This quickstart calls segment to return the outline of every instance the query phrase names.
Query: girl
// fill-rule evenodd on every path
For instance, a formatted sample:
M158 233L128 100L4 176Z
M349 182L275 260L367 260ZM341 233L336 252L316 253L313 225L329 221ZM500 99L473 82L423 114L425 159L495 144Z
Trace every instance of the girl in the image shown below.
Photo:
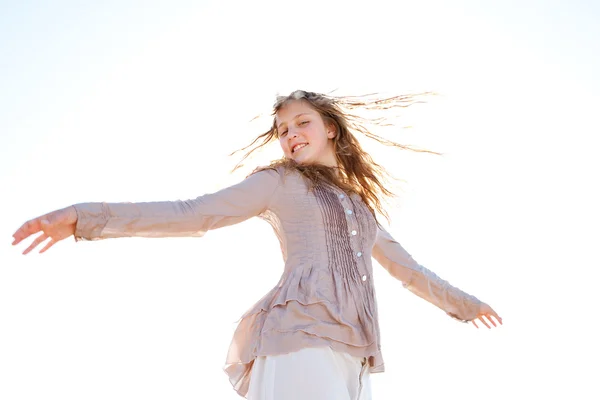
M476 319L489 328L503 321L490 306L452 286L418 263L377 221L376 213L386 215L381 205L381 197L392 195L381 183L384 171L360 146L352 131L358 131L382 141L355 122L353 115L343 110L342 106L382 109L398 106L405 98L398 97L368 102L361 100L346 100L310 92L296 91L288 96L278 98L274 106L272 127L253 141L263 140L257 148L278 139L284 154L283 158L256 170L239 184L191 200L139 203L81 203L48 213L25 223L15 232L13 246L35 233L42 232L23 253L26 254L49 238L41 254L59 241L73 235L76 241L134 236L151 237L200 236L211 230L241 222L257 215L271 224L279 240L285 264L283 273L277 285L242 316L229 349L225 370L237 394L252 400L293 400L297 399L328 400L371 400L369 373L384 372L376 299L372 276L372 257L412 292L442 309L450 316L478 327Z

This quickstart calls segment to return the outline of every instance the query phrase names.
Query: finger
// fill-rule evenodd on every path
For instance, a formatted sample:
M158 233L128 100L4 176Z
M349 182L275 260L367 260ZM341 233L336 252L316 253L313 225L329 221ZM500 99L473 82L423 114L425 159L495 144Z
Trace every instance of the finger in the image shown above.
M14 240L12 244L15 245L19 243L26 238L40 231L41 229L39 218L35 218L26 222L13 234Z
M46 245L39 253L41 254L43 253L51 247L57 242L55 241L51 238L51 239Z
M502 319L492 308L488 306L488 310L486 310L488 315L493 316L494 316L499 323L502 324Z
M494 327L498 327L497 326L495 322L491 317L489 314L485 314L485 317L492 323Z
M475 319L471 321L474 326L478 329L479 329L479 327L476 323L476 320Z
M30 246L21 254L25 255L27 254L37 246L49 237L44 233L40 235L30 244Z
M483 318L483 316L480 316L479 319L488 329L492 329L491 328Z
M494 316L498 321L501 325L503 324L502 319L499 315L494 312L493 314Z

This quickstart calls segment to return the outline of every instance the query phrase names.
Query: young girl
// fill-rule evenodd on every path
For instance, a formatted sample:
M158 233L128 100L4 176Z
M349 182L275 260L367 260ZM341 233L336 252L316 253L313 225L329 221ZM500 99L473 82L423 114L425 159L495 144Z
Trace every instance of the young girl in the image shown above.
M358 131L378 139L360 125L352 123L354 116L342 109L340 99L304 91L296 91L288 96L278 98L274 107L272 127L253 142L262 139L262 145L278 139L284 154L283 158L255 171L239 184L191 200L139 203L82 203L51 212L26 222L15 232L13 246L35 233L42 232L23 253L26 254L49 238L42 253L59 241L73 235L76 241L136 236L147 237L200 236L211 230L241 222L257 215L271 224L280 243L285 264L281 279L275 287L243 315L235 332L227 357L225 371L238 394L251 400L338 400L371 400L369 373L384 372L371 256L406 288L445 311L451 317L476 325L477 319L489 328L503 322L490 306L452 286L418 263L377 221L376 213L385 214L381 204L381 196L392 195L381 182L383 170L360 146L352 131ZM369 104L382 109L392 107L397 97ZM347 107L358 104L347 101Z

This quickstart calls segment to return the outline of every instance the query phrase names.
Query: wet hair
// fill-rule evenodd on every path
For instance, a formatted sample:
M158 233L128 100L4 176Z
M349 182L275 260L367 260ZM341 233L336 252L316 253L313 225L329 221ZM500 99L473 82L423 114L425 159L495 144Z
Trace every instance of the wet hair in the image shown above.
M320 114L324 124L335 128L334 149L338 167L330 167L319 164L300 164L286 157L272 161L270 165L255 169L253 173L266 169L274 169L280 166L298 171L307 181L311 187L324 180L348 192L358 193L375 218L377 213L389 218L382 204L383 198L390 198L395 195L383 184L392 178L385 168L375 162L372 157L362 148L354 133L362 134L384 145L412 151L441 155L436 152L404 145L389 140L375 134L364 126L369 123L376 126L389 126L385 117L369 118L355 115L352 111L360 109L367 111L384 111L406 107L421 101L422 97L433 93L380 97L376 95L354 96L333 96L300 90L296 90L287 96L278 96L273 106L273 122L271 128L257 137L247 146L231 154L251 148L237 164L233 171L239 168L247 157L257 150L279 138L275 117L278 111L293 101L303 101Z

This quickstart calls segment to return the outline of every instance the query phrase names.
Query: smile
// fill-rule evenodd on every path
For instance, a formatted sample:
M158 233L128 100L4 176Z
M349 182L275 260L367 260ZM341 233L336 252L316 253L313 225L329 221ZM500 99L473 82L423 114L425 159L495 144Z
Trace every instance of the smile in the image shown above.
M307 143L296 144L292 149L292 153L294 153L299 150L307 146L309 144Z

